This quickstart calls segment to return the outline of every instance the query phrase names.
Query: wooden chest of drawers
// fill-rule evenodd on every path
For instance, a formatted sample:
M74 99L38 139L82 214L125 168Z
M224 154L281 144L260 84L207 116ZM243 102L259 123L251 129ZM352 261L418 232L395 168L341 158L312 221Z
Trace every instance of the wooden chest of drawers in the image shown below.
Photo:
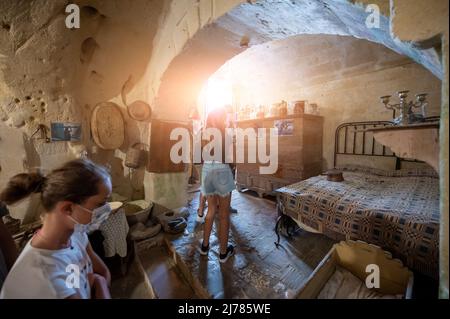
M256 154L257 163L249 163L248 158L248 152L257 152L258 142L256 142L256 149L249 147L248 141L245 139L245 162L236 164L236 181L238 191L249 189L257 192L260 197L266 194L272 194L278 188L318 175L322 172L322 146L323 118L319 116L304 114L298 115L289 115L285 117L276 117L239 121L237 127L245 129L251 128L256 131L260 128L266 129L266 135L270 134L268 129L282 126L284 129L278 134L278 164L277 171L272 174L260 174L259 166L267 166L267 163L259 163ZM266 142L266 146L267 154L269 151L269 140L267 137Z

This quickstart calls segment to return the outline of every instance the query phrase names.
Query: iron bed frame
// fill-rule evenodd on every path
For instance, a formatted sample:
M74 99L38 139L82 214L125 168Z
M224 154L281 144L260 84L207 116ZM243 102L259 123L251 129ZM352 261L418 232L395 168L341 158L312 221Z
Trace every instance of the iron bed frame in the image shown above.
M335 141L333 167L336 167L336 164L338 155L366 156L373 157L388 157L395 158L395 170L401 169L401 163L406 162L425 163L414 159L407 159L399 157L385 146L379 143L374 139L373 134L369 129L386 127L395 125L390 121L362 121L360 122L350 122L344 123L338 126L335 131ZM292 218L284 214L284 210L280 207L281 203L277 198L277 206L278 216L275 227L275 232L277 236L277 240L275 244L278 248L281 239L280 232L282 232L289 238L298 226ZM426 117L423 122L435 122L440 120L440 116ZM357 142L358 138L362 142L360 148ZM351 135L352 139L348 137Z

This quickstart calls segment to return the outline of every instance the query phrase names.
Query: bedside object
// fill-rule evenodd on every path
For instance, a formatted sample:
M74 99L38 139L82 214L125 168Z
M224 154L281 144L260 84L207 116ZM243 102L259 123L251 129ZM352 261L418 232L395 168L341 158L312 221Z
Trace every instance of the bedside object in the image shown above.
M322 175L326 175L328 181L337 182L343 182L344 180L343 176L343 172L339 170L333 169L328 171L324 174Z

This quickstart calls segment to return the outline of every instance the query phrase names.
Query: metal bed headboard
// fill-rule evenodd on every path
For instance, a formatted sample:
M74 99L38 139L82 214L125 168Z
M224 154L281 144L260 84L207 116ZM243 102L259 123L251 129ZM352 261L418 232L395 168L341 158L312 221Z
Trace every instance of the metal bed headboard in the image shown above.
M399 158L385 146L375 141L372 132L367 132L366 129L379 128L395 125L390 121L366 121L364 122L352 122L344 123L338 126L335 133L335 140L334 161L333 166L336 167L337 157L339 155L350 155L369 156L390 157L395 158L396 162L395 167L400 170L402 161L411 162L423 163L423 162L415 160ZM434 122L439 121L440 116L426 117L424 122ZM358 139L361 143L357 143Z
M363 122L350 122L341 124L336 128L335 137L334 168L336 165L338 155L349 155L372 156L392 157L396 158L396 155L386 148L386 146L382 145L375 140L372 133L366 131L367 129L380 128L393 125L393 123L389 121L367 121Z

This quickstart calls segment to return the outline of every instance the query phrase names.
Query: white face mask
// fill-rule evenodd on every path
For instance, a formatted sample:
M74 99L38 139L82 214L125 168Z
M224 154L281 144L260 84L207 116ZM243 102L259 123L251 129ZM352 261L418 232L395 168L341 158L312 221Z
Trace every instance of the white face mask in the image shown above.
M75 223L74 231L84 233L82 232L88 233L92 232L98 229L101 225L109 216L112 210L108 202L106 204L93 210L90 210L80 205L77 205L82 209L92 214L91 222L87 224L82 224L77 221L71 216L69 216Z

